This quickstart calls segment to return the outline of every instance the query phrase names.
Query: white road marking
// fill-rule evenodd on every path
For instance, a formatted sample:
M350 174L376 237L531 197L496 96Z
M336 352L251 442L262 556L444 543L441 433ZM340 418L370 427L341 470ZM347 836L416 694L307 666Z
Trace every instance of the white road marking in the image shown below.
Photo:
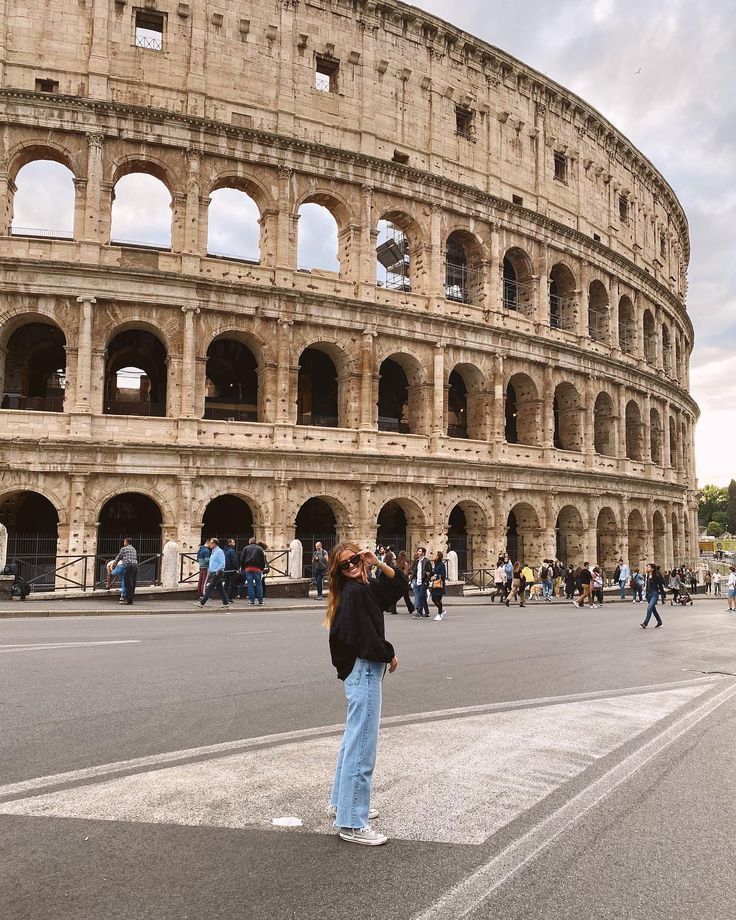
M500 887L509 880L557 838L655 757L675 742L721 705L736 696L736 683L731 685L696 708L688 712L635 752L630 755L546 818L490 861L452 889L429 908L415 916L412 920L445 920L449 917L460 920L475 911Z
M48 643L31 643L11 645L0 645L0 653L7 653L46 650L69 649L84 647L90 647L131 644L138 644L143 640L105 640L103 641L91 641Z
M604 699L597 699L383 726L373 797L382 810L381 829L394 838L477 846L594 763L714 687L714 683ZM315 737L154 770L0 804L0 812L8 814L236 828L271 826L272 816L301 815L309 832L332 833L324 806L329 791L339 740L335 737ZM410 751L412 770L407 769Z

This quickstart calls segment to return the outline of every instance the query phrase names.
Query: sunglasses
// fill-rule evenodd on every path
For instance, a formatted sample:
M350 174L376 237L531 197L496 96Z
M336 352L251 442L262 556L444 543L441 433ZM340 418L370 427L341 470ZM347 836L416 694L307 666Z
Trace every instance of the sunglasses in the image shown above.
M358 566L361 562L362 558L359 554L355 554L348 559L341 562L339 566L341 570L346 572L352 567Z

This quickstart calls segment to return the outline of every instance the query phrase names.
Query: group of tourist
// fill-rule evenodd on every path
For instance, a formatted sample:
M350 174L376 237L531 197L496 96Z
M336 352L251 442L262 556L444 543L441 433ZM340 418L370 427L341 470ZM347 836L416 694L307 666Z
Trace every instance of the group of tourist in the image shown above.
M374 554L378 560L400 571L408 585L399 599L403 599L409 612L416 619L431 618L428 602L430 598L437 611L434 621L442 621L445 615L443 599L446 592L447 572L443 551L437 551L433 560L428 559L425 547L418 547L410 564L406 551L400 550L396 555L390 547L378 546ZM397 614L397 600L386 609L392 614ZM413 590L413 604L409 591L410 586Z
M197 552L197 562L199 567L198 588L199 599L194 605L202 609L215 592L220 596L222 609L230 609L232 600L237 596L241 600L247 595L249 606L264 606L265 590L265 576L269 571L265 552L267 548L265 544L256 542L255 537L251 537L243 552L238 556L235 538L227 539L223 550L217 537L212 537L202 543Z

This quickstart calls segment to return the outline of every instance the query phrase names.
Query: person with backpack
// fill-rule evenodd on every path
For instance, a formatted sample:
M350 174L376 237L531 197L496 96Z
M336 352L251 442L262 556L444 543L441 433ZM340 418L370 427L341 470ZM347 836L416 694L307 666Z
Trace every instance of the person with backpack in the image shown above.
M315 549L312 558L312 569L315 581L316 593L316 599L321 600L323 596L323 582L328 566L328 556L320 541L315 543Z
M657 621L655 628L661 628L663 624L656 607L660 595L664 590L663 579L658 567L653 563L648 563L646 567L646 571L645 594L647 602L647 611L644 621L640 624L641 628L646 629L652 614Z
M539 570L539 579L542 585L543 597L546 602L551 602L551 598L553 589L553 570L551 560L544 559Z
M642 595L645 582L644 576L640 573L638 568L634 568L631 578L632 603L638 603L642 601Z

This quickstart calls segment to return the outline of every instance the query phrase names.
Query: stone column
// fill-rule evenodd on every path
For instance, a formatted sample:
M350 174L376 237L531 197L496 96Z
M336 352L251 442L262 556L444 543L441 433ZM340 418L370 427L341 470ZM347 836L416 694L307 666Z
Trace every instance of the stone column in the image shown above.
M79 231L80 237L86 242L101 244L109 243L112 199L110 194L103 202L103 148L104 136L100 133L87 133L87 169L84 199L84 211L83 224ZM75 239L78 231L75 214Z
M287 167L278 168L278 223L276 253L277 268L290 271L296 268L296 228L298 217L293 218L291 211L292 203L291 187L293 171Z
M366 329L362 332L361 353L360 398L359 421L359 428L375 430L377 423L377 395L374 391L374 367L375 363L374 346L374 340L377 335L376 330Z
M200 220L201 214L200 205L201 183L200 168L201 158L200 151L194 148L186 150L186 163L187 167L186 182L186 196L183 207L184 213L184 225L182 235L182 248L185 253L189 254L206 255L206 236L205 240L205 248L201 250L200 227Z
M506 551L507 519L504 515L503 511L504 497L503 492L497 487L493 495L494 521L494 536L496 556Z
M0 571L4 568L7 562L7 551L8 535L6 526L0 522Z
M626 414L627 396L625 388L622 384L617 385L618 399L618 416L619 414L618 427L619 459L625 460L627 452L626 449Z
M576 299L578 302L577 334L583 338L589 338L588 317L589 295L589 271L587 263L582 262L580 273L580 290L576 294Z
M670 448L670 412L669 403L665 401L662 404L662 411L663 415L662 422L662 434L663 440L662 451L663 465L666 471L671 469L672 465L672 460Z
M436 346L433 361L433 379L432 414L430 422L430 435L431 439L430 450L435 452L439 449L441 441L446 436L445 415L445 379L444 356L444 342L439 342Z
M443 498L445 488L444 484L440 485L434 485L432 488L432 529L431 540L435 551L442 551L446 556L448 545L448 530L449 522L445 519Z
M84 236L86 217L86 209L87 179L80 177L74 177L73 182L75 191L74 196L73 239L77 241L83 240Z
M275 419L277 423L284 425L293 423L292 410L292 400L290 390L291 362L291 340L293 320L281 318L277 322L277 352L278 356L277 377L277 396L275 414Z
M557 523L553 506L552 495L545 495L544 508L544 528L543 532L544 536L543 558L552 559L554 560L557 556L556 523Z
M5 368L7 353L7 349L0 345L0 400L4 392L5 376ZM67 397L65 393L64 410L68 412L67 403ZM69 362L68 357L67 358L67 376L69 372L68 366ZM68 356L70 351L69 347L67 345L66 352Z
M13 214L13 203L14 195L17 189L7 170L3 170L0 174L0 214L0 234L5 235L10 233Z
M88 413L92 412L90 399L92 363L92 307L97 302L95 298L87 295L77 296L77 303L81 304L79 319L78 336L77 383L76 390L75 411L81 413Z
M495 355L493 359L493 381L492 385L493 405L492 409L490 437L491 442L492 456L498 456L501 450L501 446L505 439L505 399L504 376L504 360L502 355Z
M665 538L666 566L670 568L677 564L674 554L674 546L672 522L672 510L670 506L665 517Z
M104 100L108 99L108 80L110 56L108 52L108 24L111 18L108 11L109 5L108 0L93 0L91 39L89 43L89 53L87 65L88 71L88 90L90 98Z
M376 281L376 260L374 238L372 194L374 189L368 185L362 185L360 193L360 204L361 224L359 228L359 255L358 280L370 289L375 289Z
M442 209L434 204L431 209L431 222L430 287L429 293L430 297L444 299L445 293L445 256L442 244Z
M543 392L541 401L540 438L541 446L549 451L554 448L554 397L553 370L551 365L545 365L543 371Z
M595 452L595 421L594 416L596 393L596 380L592 375L588 375L585 380L584 395L584 406L582 410L582 422L581 429L582 439L581 448L586 457L586 462L591 465L593 456Z
M484 285L486 295L484 307L488 313L497 312L502 309L503 301L503 289L502 266L503 261L499 228L495 223L491 227L491 257L487 269L487 274Z
M180 414L182 418L196 418L195 406L196 392L196 345L195 318L200 312L200 307L196 305L184 305L181 309L184 316L183 340L181 370L181 403Z
M647 463L652 463L651 440L651 398L648 390L644 395L644 406L642 414L642 460Z

